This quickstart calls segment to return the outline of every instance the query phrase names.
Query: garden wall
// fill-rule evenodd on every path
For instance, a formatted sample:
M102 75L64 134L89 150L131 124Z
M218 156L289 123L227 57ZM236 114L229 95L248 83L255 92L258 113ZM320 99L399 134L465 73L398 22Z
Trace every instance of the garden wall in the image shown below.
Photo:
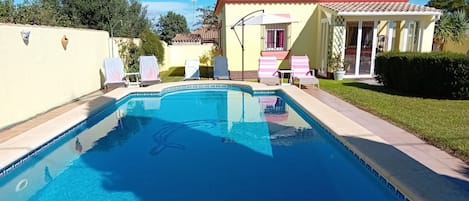
M100 89L104 80L102 72L103 61L110 53L108 32L95 30L54 27L7 24L0 24L0 113L0 129L28 119L34 116L71 101L79 97ZM24 41L21 33L23 31L30 31L29 41ZM68 44L65 49L62 45L61 40L65 34L68 39Z
M163 66L161 70L162 71L168 70L170 67L183 66L185 65L185 61L186 59L197 58L208 53L214 46L213 44L203 44L201 45L173 45L165 46L165 61ZM199 64L202 65L206 65L204 64Z

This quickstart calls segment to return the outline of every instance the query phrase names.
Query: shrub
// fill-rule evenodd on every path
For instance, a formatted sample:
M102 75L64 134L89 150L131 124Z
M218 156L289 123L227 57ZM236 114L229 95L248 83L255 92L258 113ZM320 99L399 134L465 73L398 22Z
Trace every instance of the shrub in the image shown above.
M391 52L384 53L376 57L376 63L375 74L378 82L383 83L385 87L410 94L417 95L441 98L469 98L469 57L464 54L443 52L421 53L402 53Z
M149 29L145 29L141 34L141 55L154 55L158 58L158 63L162 64L164 60L164 48L162 43L158 35Z
M200 56L199 55L199 60L201 64L206 64L204 65L212 66L214 65L214 61L213 60L215 56L219 56L220 54L220 52L216 46L215 46L210 49L212 50L207 51L204 55Z
M119 41L119 56L123 59L124 65L126 68L126 72L138 72L139 70L138 58L140 55L139 47L133 42L133 39L126 39L128 40L123 40Z

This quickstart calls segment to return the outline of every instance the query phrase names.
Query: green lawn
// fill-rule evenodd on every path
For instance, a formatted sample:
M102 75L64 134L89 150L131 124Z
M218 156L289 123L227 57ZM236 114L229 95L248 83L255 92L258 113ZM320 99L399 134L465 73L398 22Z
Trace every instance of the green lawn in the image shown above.
M169 68L169 70L160 72L160 76L163 82L173 82L180 81L184 80L184 76L185 72L184 66L180 66L182 67L173 67ZM201 80L205 80L213 78L213 67L209 66L200 66L200 76Z
M469 162L469 100L446 100L430 99L398 95L386 90L380 86L373 86L349 80L342 81L326 80L321 80L321 89L329 92L363 109L390 121L399 126L415 134L426 141L451 153L468 162Z

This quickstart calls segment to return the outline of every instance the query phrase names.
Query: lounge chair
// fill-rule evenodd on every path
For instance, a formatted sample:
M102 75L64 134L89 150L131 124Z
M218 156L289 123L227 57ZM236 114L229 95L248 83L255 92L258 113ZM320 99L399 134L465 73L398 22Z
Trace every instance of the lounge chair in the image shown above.
M215 57L214 58L214 79L220 79L229 80L230 78L228 69L227 58L224 56L217 56Z
M125 86L125 88L128 84L127 80L125 80L126 76L124 69L124 65L122 59L120 58L106 58L104 61L105 80L104 84L104 88L107 89L112 85L117 87L121 86Z
M185 62L185 76L184 80L196 80L200 79L199 62L199 60L197 59L187 59Z
M268 56L262 56L259 58L258 77L258 81L265 84L270 85L278 85L280 80L278 74L277 70L278 70L276 57Z
M140 86L146 86L159 83L161 82L159 74L159 67L157 62L157 58L154 56L140 56L139 58L139 62L140 82Z
M293 72L293 84L297 79L299 82L299 88L301 89L302 85L310 84L314 86L316 84L319 89L319 80L315 77L314 72L315 71L310 70L309 64L309 60L308 56L292 56L291 59L291 69Z

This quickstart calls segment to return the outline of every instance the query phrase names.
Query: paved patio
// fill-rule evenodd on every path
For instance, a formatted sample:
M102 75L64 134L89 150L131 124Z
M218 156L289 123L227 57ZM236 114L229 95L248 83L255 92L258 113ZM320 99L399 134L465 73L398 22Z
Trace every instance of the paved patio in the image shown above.
M360 153L374 167L385 177L392 180L395 185L409 190L415 200L469 200L469 165L454 157L428 144L409 133L371 114L357 108L317 88L309 87L300 91L294 86L281 87L286 91L300 97L305 95L315 97L297 100L315 115L323 115L329 123L325 125L343 137L345 144L350 145L356 153ZM34 118L11 128L0 131L0 144L23 133L86 103L103 94L100 90L94 93ZM354 133L340 132L348 129L341 125L340 118L325 116L336 111L364 128ZM328 105L331 109L316 107L317 111L312 107L322 104ZM118 90L107 93L122 96L123 92Z

